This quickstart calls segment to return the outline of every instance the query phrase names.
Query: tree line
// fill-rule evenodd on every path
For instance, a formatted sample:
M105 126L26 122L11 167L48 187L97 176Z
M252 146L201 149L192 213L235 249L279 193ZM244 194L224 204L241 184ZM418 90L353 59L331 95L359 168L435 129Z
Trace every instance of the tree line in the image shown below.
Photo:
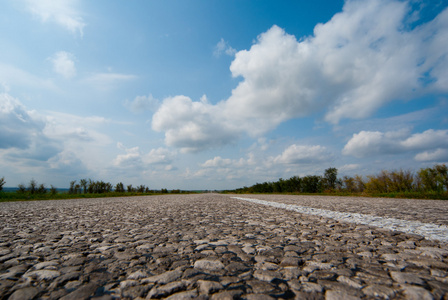
M417 173L407 170L382 171L376 175L369 175L365 177L359 175L351 176L345 176L338 178L338 170L335 168L327 168L322 176L314 175L308 175L303 177L295 176L285 180L281 178L277 181L273 182L269 182L257 183L253 186L240 188L232 191L238 193L328 193L335 192L339 193L372 194L417 193L421 196L433 194L440 195L448 197L448 167L444 164L439 164L429 168L422 168Z
M5 198L18 199L25 196L27 198L36 198L38 199L58 196L58 194L81 195L105 194L110 195L114 194L117 195L126 194L130 195L147 194L185 193L177 188L170 191L165 188L158 190L151 189L144 185L139 185L135 187L131 184L126 186L121 182L117 183L116 185L112 185L110 182L98 181L90 179L86 179L74 180L70 182L68 190L62 192L52 185L48 188L44 183L38 183L35 179L31 179L28 185L20 184L17 186L16 193L17 197L11 195L11 193L1 193L0 198ZM0 181L0 192L2 192L3 187L6 183L5 178L1 176Z

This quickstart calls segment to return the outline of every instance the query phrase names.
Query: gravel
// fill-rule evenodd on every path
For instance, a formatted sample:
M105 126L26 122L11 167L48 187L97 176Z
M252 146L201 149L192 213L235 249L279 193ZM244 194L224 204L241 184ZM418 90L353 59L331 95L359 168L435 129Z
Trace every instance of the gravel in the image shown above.
M135 197L0 203L0 299L289 299L448 299L448 248L441 238L437 240L425 238L421 232L409 233L371 225L335 220L336 212L364 218L374 216L383 221L390 218L436 225L446 226L447 201L432 202L413 200L401 200L296 196L253 195L243 197L282 204L279 208L232 198L237 195L194 194ZM331 217L306 212L333 213Z

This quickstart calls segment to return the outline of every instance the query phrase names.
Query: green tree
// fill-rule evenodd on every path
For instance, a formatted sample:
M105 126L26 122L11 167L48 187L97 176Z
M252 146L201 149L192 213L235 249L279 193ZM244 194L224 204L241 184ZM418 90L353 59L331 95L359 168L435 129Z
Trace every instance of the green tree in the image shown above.
M81 179L80 181L80 185L83 189L83 193L86 194L87 190L87 186L88 182L87 179Z
M120 183L117 183L115 187L115 191L121 193L125 192L124 186L122 182L118 182Z
M19 184L18 187L17 193L21 194L25 194L26 192L26 188L24 184Z
M446 165L442 164L443 165L436 165L432 168L428 168L422 169L418 172L418 180L421 185L421 189L425 191L432 191L440 193L444 191L448 191L448 169Z
M335 190L336 187L338 170L335 168L331 167L331 168L326 169L324 175L324 182L325 188L331 190Z
M32 194L36 193L37 189L37 181L33 179L31 179L28 187L28 192L29 190L30 194Z
M71 180L69 190L69 194L76 194L76 189L75 184L76 186L76 180L72 181Z
M146 192L145 191L145 185L141 185L137 187L137 192L142 193Z
M41 183L43 184L38 185L40 186L38 187L36 192L39 194L46 194L47 192L47 188L46 190L45 184Z
M132 184L131 185L127 185L127 192L130 193L134 191Z
M308 175L302 178L302 183L301 188L302 186L302 192L307 193L317 193L322 191L322 179L320 176L314 175Z
M57 194L57 191L56 186L55 188L52 184L50 188L50 194L53 196Z
M1 179L0 177L0 193L3 189L3 185L4 186L6 182L3 176Z

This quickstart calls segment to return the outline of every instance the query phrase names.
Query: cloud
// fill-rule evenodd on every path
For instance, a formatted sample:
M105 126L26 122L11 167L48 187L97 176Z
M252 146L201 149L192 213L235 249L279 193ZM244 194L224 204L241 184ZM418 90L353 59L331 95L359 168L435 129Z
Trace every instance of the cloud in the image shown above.
M165 131L165 141L168 146L180 148L184 152L197 152L212 147L217 147L225 145L233 141L238 137L239 131L230 124L225 121L218 105L210 105L203 96L202 102L194 102L189 97L183 96L178 96L170 98L165 98L158 111L153 115L152 122L152 128L157 131Z
M219 156L217 156L212 159L207 160L207 161L200 166L207 168L226 167L230 166L232 164L232 160L230 159L224 159Z
M85 79L85 82L100 90L109 90L115 88L119 83L128 81L133 80L137 78L137 76L131 74L111 73L95 73Z
M41 78L21 69L11 65L2 63L0 61L0 81L2 86L6 87L5 90L9 91L11 87L16 87L21 90L25 87L29 87L33 88L40 89L56 90L57 88L54 83L50 80Z
M45 117L46 121L45 133L46 135L55 139L63 141L67 143L72 142L77 144L82 143L95 143L105 145L111 142L110 138L96 129L97 128L103 125L112 123L112 121L102 117L94 116L87 117L57 112L48 112Z
M324 162L329 161L334 157L325 147L318 145L299 145L293 144L284 150L282 154L274 158L274 163L289 164L312 164Z
M153 95L149 95L147 96L137 96L133 101L125 100L124 105L127 109L134 113L141 113L145 111L155 111L160 104L159 101L152 96Z
M149 153L144 154L139 147L127 148L122 144L118 142L117 147L120 149L125 151L125 154L117 155L113 162L115 166L123 168L131 168L141 170L147 169L150 165L161 165L165 166L165 170L170 170L174 168L171 166L172 160L173 162L174 153L167 149L163 148L152 149Z
M235 55L237 51L228 44L229 43L222 38L221 39L217 44L214 49L213 55L216 57L220 57L223 54L225 54L229 56L233 56Z
M49 59L53 62L53 70L67 79L73 78L76 74L76 70L74 60L74 56L70 53L64 51L60 51L60 52L55 53L55 55Z
M425 151L421 153L419 153L413 158L417 161L422 161L441 162L448 162L448 149L446 149L438 148L438 149L431 151Z
M45 161L57 154L60 150L59 144L54 140L48 137L44 132L46 124L43 118L40 118L35 112L27 110L19 101L6 93L0 94L0 149L5 154L10 158L14 159L21 158L41 161Z
M233 77L242 79L229 98L214 105L186 100L184 96L173 97L163 102L153 120L153 129L165 132L166 145L198 151L232 142L245 133L253 137L259 137L289 119L304 117L317 112L325 112L325 121L336 124L343 119L359 119L368 117L385 104L395 100L408 100L428 94L438 94L447 92L448 72L448 49L443 46L448 34L448 8L441 12L434 20L412 27L410 23L410 5L410 1L399 1L379 0L366 2L350 0L345 2L343 10L326 23L316 25L313 35L299 40L276 25L260 35L250 49L237 52L230 67ZM220 54L229 45L222 39L215 48ZM171 117L169 112L178 102L183 108L175 113L176 118Z
M144 156L143 161L148 164L153 164L168 165L172 163L174 157L174 153L171 151L165 148L159 148L157 149L152 149L148 154Z
M41 133L45 126L44 122L42 120L34 119L32 116L20 102L7 93L2 93L0 96L0 149L7 149L11 148L26 149L30 147L35 136Z
M351 155L359 158L378 155L389 154L400 154L410 152L425 151L416 155L414 159L421 161L426 161L435 158L440 159L448 148L448 130L435 130L431 129L421 133L411 134L407 130L383 132L375 131L362 131L356 134L347 142L342 151L343 155Z
M67 29L73 33L78 33L82 38L83 34L83 30L86 25L83 19L80 15L80 12L76 9L76 5L78 1L74 0L59 1L57 0L41 0L37 1L31 0L25 0L25 2L29 11L36 16L39 17L42 22L53 22Z

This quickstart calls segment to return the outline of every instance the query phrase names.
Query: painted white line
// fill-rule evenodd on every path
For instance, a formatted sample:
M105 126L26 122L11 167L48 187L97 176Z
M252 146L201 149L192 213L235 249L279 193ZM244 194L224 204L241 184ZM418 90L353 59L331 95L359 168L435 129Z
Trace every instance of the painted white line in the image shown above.
M427 239L432 240L437 240L443 242L448 242L448 226L428 223L424 223L417 221L411 221L392 218L387 218L365 214L345 212L340 212L301 206L287 204L256 199L237 197L232 197L232 198L284 209L294 211L305 214L313 215L331 218L336 220L341 221L359 224L363 224L400 232L415 234L423 236Z

